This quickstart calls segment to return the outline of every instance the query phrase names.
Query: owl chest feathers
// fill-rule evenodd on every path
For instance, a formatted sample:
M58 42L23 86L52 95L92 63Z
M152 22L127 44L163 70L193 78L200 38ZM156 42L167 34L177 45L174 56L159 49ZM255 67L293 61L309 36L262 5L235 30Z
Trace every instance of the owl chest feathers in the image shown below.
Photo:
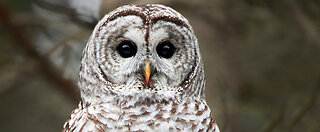
M125 103L120 106L115 104L109 103L92 104L88 106L84 107L80 103L78 108L73 111L71 115L69 120L65 123L64 127L64 131L138 131L185 131L219 131L214 120L211 115L211 111L207 105L202 99L198 101L186 102L181 102L177 103L173 102L159 103L150 104L132 103Z

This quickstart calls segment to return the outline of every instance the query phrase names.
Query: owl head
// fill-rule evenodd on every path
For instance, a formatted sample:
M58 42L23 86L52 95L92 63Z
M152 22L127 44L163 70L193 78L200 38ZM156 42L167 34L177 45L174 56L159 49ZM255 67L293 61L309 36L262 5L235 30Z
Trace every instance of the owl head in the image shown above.
M129 99L135 97L145 100L156 102L160 100L170 100L174 99L179 100L185 98L202 98L202 94L204 89L204 75L202 63L197 40L189 23L181 14L170 8L162 5L149 4L140 6L134 5L127 5L118 8L103 17L101 21L96 26L83 52L80 73L79 84L81 91L81 97L84 102L92 103L116 99L120 100Z

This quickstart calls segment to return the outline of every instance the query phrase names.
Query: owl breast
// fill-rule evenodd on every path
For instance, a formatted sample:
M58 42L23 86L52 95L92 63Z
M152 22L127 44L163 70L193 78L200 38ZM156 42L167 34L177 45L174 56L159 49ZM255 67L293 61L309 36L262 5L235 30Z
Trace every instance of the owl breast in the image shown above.
M104 103L82 107L81 103L78 108L72 112L70 119L64 124L65 130L63 131L135 131L139 132L156 131L209 131L218 132L219 130L215 122L210 113L211 113L209 108L205 102L201 100L197 101L176 103L172 102L168 102L161 104L157 103L153 104L140 104L139 102L134 104L124 104L120 107L114 104L110 103Z

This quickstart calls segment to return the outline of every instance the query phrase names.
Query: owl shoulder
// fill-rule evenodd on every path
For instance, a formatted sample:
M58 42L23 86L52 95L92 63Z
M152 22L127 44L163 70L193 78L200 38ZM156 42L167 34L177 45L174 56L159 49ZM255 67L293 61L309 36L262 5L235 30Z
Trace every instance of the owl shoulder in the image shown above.
M66 122L63 127L63 132L71 132L92 131L100 131L102 132L109 129L110 130L114 129L116 125L120 115L119 113L120 111L118 108L113 105L109 104L100 104L90 105L86 107L83 107L80 103L77 109L76 109L71 113L69 118ZM110 110L108 111L105 110Z
M208 126L208 127L207 131L210 132L220 132L219 128L218 127L217 123L214 116L213 117L211 109L207 109L209 110L209 117L207 119L210 121L207 121L206 126ZM202 104L206 105L204 106L208 108L210 107L208 106L205 100L200 101L204 103Z

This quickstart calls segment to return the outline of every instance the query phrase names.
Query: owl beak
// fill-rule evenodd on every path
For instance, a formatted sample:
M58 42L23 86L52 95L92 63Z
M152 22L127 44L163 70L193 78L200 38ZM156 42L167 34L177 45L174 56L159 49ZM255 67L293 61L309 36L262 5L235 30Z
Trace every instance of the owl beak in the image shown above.
M149 82L151 72L150 68L150 64L149 60L146 60L145 62L144 73L146 84L150 83Z

